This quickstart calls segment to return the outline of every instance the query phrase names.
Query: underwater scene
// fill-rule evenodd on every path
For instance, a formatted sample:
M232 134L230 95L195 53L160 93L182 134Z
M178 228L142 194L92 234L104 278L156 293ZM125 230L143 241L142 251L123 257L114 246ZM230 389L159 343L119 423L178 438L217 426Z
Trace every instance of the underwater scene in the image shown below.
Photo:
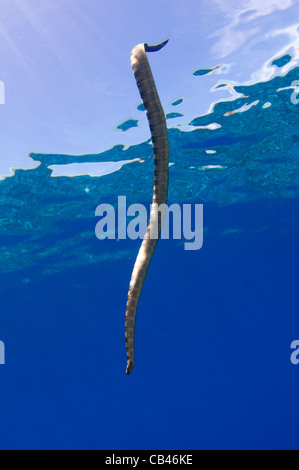
M144 2L128 1L127 9L117 0L106 6L92 0L53 1L50 8L43 0L4 1L0 32L4 62L0 69L0 118L3 132L0 159L0 449L97 449L101 450L160 449L298 449L299 321L298 261L299 215L299 42L298 3L290 1L193 1L172 8L170 0L155 2L156 13ZM147 54L166 117L169 146L169 174L168 205L203 205L203 242L200 249L184 250L185 239L160 239L153 255L139 301L135 333L135 366L131 376L126 375L125 317L129 283L142 240L119 236L120 225L101 238L96 236L97 206L107 204L119 215L118 197L125 196L127 206L140 203L149 211L153 196L154 176L153 142L145 110L130 65L130 51L141 42L157 43L168 37L170 42L159 53ZM93 58L89 80L79 66L77 76L72 67L72 52L84 36L87 58L80 57L84 64L99 47L99 58ZM54 72L62 78L55 97L45 96L46 81L34 88L34 71L44 67L47 81ZM20 84L16 64L27 64L23 91L33 88L36 102L21 94L9 97ZM83 84L76 96L70 75ZM50 37L59 29L52 49L46 49ZM92 100L97 93L103 93L103 102ZM132 214L121 221L124 226L132 221ZM107 46L111 67L104 61ZM55 57L68 68L58 68ZM39 33L42 42L38 45L34 39Z

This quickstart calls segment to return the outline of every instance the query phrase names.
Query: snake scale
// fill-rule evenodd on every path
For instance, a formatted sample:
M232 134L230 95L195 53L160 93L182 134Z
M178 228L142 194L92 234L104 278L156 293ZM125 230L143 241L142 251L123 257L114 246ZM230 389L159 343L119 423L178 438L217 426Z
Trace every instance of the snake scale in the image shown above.
M151 52L158 51L167 44L168 39L160 44L151 46L145 43L137 45L131 52L131 63L139 91L146 111L152 138L152 142L154 153L154 180L153 199L151 208L149 224L144 238L135 262L129 288L126 310L125 335L126 336L127 366L126 373L130 374L133 370L135 358L134 348L135 338L135 324L137 308L142 289L152 257L156 247L161 231L163 220L163 215L158 211L158 206L167 203L169 170L169 146L165 114L162 107L151 70L147 57L146 52ZM154 237L150 235L154 232L159 236Z

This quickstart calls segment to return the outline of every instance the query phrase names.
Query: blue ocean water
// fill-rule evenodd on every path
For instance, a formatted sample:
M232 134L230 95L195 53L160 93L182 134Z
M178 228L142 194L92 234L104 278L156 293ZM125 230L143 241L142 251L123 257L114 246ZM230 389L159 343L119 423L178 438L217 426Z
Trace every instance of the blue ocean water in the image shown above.
M298 303L298 279L299 143L298 106L291 101L291 83L298 78L298 66L284 76L246 86L235 86L238 98L217 103L210 114L194 118L187 133L178 128L169 130L171 168L169 203L204 203L204 245L200 251L184 251L182 241L160 240L150 268L139 305L136 327L136 365L131 377L125 374L124 314L130 277L140 242L128 240L98 240L95 236L95 209L101 202L117 205L117 195L126 195L128 203L150 203L153 183L153 162L149 141L126 149L119 145L101 154L81 156L30 154L42 164L35 170L18 170L13 177L0 182L0 254L0 301L1 305L0 338L6 345L6 365L0 367L0 449L272 449L299 448L297 388L299 369L290 362L291 342L299 338ZM116 172L97 178L86 176L53 178L49 166L91 162L114 162L137 159ZM214 130L196 128L218 123ZM252 103L256 104L240 113L241 108Z

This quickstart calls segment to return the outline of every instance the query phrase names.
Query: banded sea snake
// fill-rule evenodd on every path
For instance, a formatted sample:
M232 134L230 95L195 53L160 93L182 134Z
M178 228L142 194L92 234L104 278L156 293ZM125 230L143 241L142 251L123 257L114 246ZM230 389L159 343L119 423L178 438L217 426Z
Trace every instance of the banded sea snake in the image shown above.
M135 336L135 324L137 308L142 289L153 254L160 234L163 221L163 214L158 210L158 206L167 203L168 189L169 159L169 146L165 114L162 107L148 60L145 52L151 52L158 51L167 44L168 39L160 44L151 46L145 43L137 45L131 52L131 63L139 91L146 111L152 138L152 142L154 153L154 181L153 198L148 227L137 257L133 270L129 288L126 311L125 333L126 339L127 361L127 367L126 372L129 376L134 366L135 356L134 350ZM150 234L156 234L155 238Z

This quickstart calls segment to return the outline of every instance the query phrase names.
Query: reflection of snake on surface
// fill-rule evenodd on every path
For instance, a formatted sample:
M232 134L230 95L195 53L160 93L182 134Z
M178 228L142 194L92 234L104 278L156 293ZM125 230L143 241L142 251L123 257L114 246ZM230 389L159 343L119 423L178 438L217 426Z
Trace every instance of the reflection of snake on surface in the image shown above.
M169 148L166 121L164 113L157 91L146 53L160 50L169 40L155 46L149 46L146 44L139 44L132 50L131 57L131 63L137 84L147 115L151 132L154 155L154 179L153 202L150 215L150 219L146 234L142 243L134 267L129 288L126 312L126 322L125 326L127 357L127 374L131 373L134 366L134 339L136 312L139 299L146 276L161 230L163 219L163 215L159 215L157 206L161 204L166 204L168 192L169 152ZM151 233L158 234L155 238L150 236Z

